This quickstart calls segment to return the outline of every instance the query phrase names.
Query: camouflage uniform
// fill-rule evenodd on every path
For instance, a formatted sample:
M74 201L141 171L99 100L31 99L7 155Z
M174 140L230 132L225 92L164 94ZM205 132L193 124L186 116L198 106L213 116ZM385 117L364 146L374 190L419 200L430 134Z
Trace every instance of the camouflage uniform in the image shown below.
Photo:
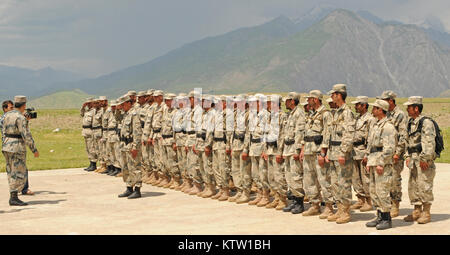
M111 112L107 121L108 122L107 129L108 134L107 143L107 150L110 164L114 166L116 168L121 168L121 165L119 160L120 154L120 139L119 137L120 133L118 131L118 122L115 117L116 113L120 111L116 109L115 111L110 110L112 111Z
M154 115L153 115L151 127L152 127L149 137L154 140L153 141L154 159L156 167L155 171L159 172L159 174L167 174L167 172L164 166L162 151L163 147L162 142L162 138L161 134L163 119L163 114L165 106L165 105L166 104L162 103L160 105L156 104L154 111Z
M149 172L150 172L149 157L148 145L146 144L147 145L142 145L142 175L143 177L148 176ZM142 105L140 105L138 112L141 127L144 133L146 119L147 119L150 106L147 102L146 104ZM140 96L143 96L141 92ZM146 140L142 140L141 143L144 141Z
M83 119L82 122L82 136L84 137L85 141L86 149L88 156L90 162L97 162L97 155L95 152L93 133L92 127L93 119L94 115L96 114L96 110L92 107L88 112L84 106L81 110L81 115Z
M208 147L212 150L213 138L213 134L214 122L215 110L211 107L208 111L205 110L202 117L201 131L197 131L197 137L195 145L199 158L199 167L203 182L206 184L210 185L215 182L214 177L214 173L212 167L212 151L208 156L205 152L205 148Z
M177 166L180 172L180 174L183 179L187 179L188 177L186 162L187 152L186 154L185 146L187 137L186 130L187 118L189 115L189 109L186 105L182 108L180 108L174 113L173 122L173 127L175 134L175 141L177 148Z
M104 163L101 152L101 148L102 130L102 118L104 111L103 107L98 109L96 109L95 115L94 115L92 123L93 141L93 145L94 151L92 152L96 154L96 161L98 160L100 165L103 165Z
M213 154L212 166L216 183L219 188L228 188L228 183L230 176L227 167L227 156L226 152L228 139L226 131L226 123L225 112L220 106L215 109L214 124L214 128L212 136L213 138L213 144L212 148ZM219 101L218 106L223 102Z
M26 165L26 146L28 146L32 153L36 153L37 149L31 134L28 128L28 122L22 113L15 109L4 115L2 134L4 135L2 143L2 152L5 158L6 164L6 169L10 192L15 192L22 191L26 181L27 166Z
M177 152L173 148L173 144L175 144L173 125L173 118L178 110L172 107L169 107L165 104L163 116L162 131L161 130L163 140L162 141L162 154L163 164L166 170L164 171L170 175L170 176L178 178L180 175L180 169L178 168L177 157ZM166 99L173 99L173 97L171 96Z
M196 133L201 131L201 118L203 114L203 109L198 103L192 109L188 108L189 111L187 116L188 120L186 128L187 137L185 146L188 147L187 158L187 170L190 178L197 183L202 183L202 177L200 171L200 158L193 150L193 146L195 146L197 138L196 137Z
M234 111L235 117L234 116L235 121L234 132L232 139L232 169L231 173L235 187L242 191L250 192L252 182L251 175L251 169L250 160L242 160L242 153L248 153L248 147L246 147L244 142L249 139L248 125L249 117L249 111L237 109ZM239 98L237 101L246 100L243 98Z
M104 112L102 116L102 130L101 149L101 155L106 166L110 166L112 163L110 160L110 156L109 156L107 147L108 143L108 140L110 132L108 130L108 120L109 120L112 113L111 107L109 106Z

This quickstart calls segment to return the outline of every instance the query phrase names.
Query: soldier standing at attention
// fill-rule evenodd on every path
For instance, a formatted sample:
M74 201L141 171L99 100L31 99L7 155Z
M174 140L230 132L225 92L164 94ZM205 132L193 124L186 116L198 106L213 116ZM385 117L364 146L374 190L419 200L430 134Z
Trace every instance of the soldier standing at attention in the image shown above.
M97 170L97 162L101 163L98 165L101 165L103 160L102 157L100 149L101 147L101 143L100 141L102 137L102 122L103 110L102 105L99 99L98 99L94 101L93 106L95 110L95 114L93 117L92 123L93 143L93 152L96 156L94 168L93 170Z
M39 157L39 153L27 125L27 120L24 115L27 99L25 96L16 96L14 99L14 109L4 116L3 127L1 132L4 136L2 142L2 152L5 158L6 164L6 170L8 179L10 195L9 206L24 206L28 204L18 199L18 192L23 190L26 180L26 173L27 169L26 162L26 145L31 150L35 157Z
M393 171L393 156L395 152L397 141L397 132L392 123L387 120L386 115L390 105L385 101L377 99L372 105L373 106L372 113L377 121L370 129L366 154L364 161L367 162L367 169L370 174L370 196L377 210L377 218L373 221L367 223L366 227L375 227L379 230L387 229L392 227L391 214L390 216L391 202L390 192L392 183Z
M176 102L175 104L177 108L173 118L173 127L175 135L175 144L177 155L177 165L180 171L182 181L182 185L178 188L174 189L184 192L187 189L192 189L192 183L189 178L187 170L186 159L187 158L185 149L184 144L185 146L187 136L186 131L186 119L189 114L189 109L187 102L187 97L185 93L180 93L176 98Z
M358 201L349 208L352 209L360 209L361 212L369 211L373 209L370 197L369 184L370 183L369 174L365 169L365 168L362 164L362 160L365 155L369 130L373 125L376 120L371 113L368 112L368 97L364 96L358 96L356 100L351 103L355 105L355 110L359 115L356 121L355 132L355 136L353 144L353 170L352 185L358 199Z
M407 145L407 151L405 157L407 166L410 170L410 175L408 183L408 190L410 201L414 208L413 213L403 219L407 222L412 222L416 221L420 224L425 224L431 222L431 216L430 211L431 205L434 199L433 192L433 184L436 171L436 167L433 161L438 157L435 150L436 146L435 138L439 131L434 125L433 121L429 118L422 115L423 105L421 96L411 96L406 103L408 115L410 117L407 130L407 135L406 139Z
M93 118L95 114L95 109L93 106L93 98L87 98L86 102L83 105L80 111L80 115L83 117L82 124L82 136L84 136L86 149L90 163L89 167L83 169L87 171L92 171L96 169L97 156L95 153L93 134L92 128L92 124Z
M123 178L127 188L125 192L119 195L119 197L128 197L128 199L133 199L141 197L140 189L142 185L142 170L141 159L142 161L141 144L142 130L139 115L132 107L133 103L131 98L128 94L123 100L120 107L125 113L122 122L120 137L121 143L121 152L124 165L122 166Z
M173 93L169 93L165 95L164 100L165 106L163 115L162 136L162 156L166 173L171 176L170 182L162 187L173 189L177 188L181 185L180 180L180 170L178 166L177 159L177 153L175 140L174 135L173 118L176 113L177 109L174 108L173 99L177 96Z
M354 133L355 133L355 119L350 108L345 102L347 96L346 85L344 84L336 84L331 91L331 97L338 108L336 110L331 124L330 131L329 154L328 156L332 166L332 175L334 175L337 182L336 185L335 198L338 205L338 212L328 217L329 222L336 219L336 223L341 224L349 222L351 218L350 213L350 208L352 197L351 185L353 160L352 157Z
M394 161L393 184L391 187L391 194L392 202L391 217L397 217L399 213L399 204L401 200L402 195L401 180L401 173L404 167L404 157L406 142L406 135L407 117L405 113L397 106L395 102L396 94L392 91L388 90L383 92L381 96L376 98L384 100L389 103L389 110L387 114L388 120L392 122L396 129L398 136L398 141L394 156Z

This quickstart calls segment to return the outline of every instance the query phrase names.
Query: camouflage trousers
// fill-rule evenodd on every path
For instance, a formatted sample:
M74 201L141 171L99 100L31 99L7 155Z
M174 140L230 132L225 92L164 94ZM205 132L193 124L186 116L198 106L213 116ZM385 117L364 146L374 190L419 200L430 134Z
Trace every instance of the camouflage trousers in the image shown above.
M193 180L198 183L202 183L203 182L202 177L200 171L200 159L199 155L194 153L192 147L188 147L188 151L186 156L187 160L186 164L188 176Z
M243 190L250 191L251 185L252 185L251 170L251 161L249 160L242 160L242 151L237 151L233 150L231 159L232 163L232 168L231 173L235 187L236 187L240 190Z
M88 156L90 162L97 162L97 155L95 149L94 142L94 138L91 136L85 136L85 141L86 149Z
M304 178L304 183L306 194L312 203L321 203L319 202L332 203L333 201L333 196L331 190L331 177L329 169L329 164L325 163L323 167L320 166L318 162L318 157L315 153L314 155L305 155L303 160Z
M9 192L18 192L23 190L25 184L27 179L26 177L27 173L26 158L26 152L20 153L16 153L2 151L5 158L6 164L6 169L9 186Z
M165 169L163 163L163 149L162 140L161 142L160 138L156 138L155 140L154 138L153 151L153 161L155 166L154 171L158 172L161 174L166 174L168 173L164 171Z
M284 169L284 161L280 164L276 162L276 155L269 155L268 158L268 164L267 162L268 168L268 179L269 185L273 190L279 194L283 194L283 195L287 193L287 183L285 178Z
M101 152L102 147L101 146L101 136L95 135L93 137L93 151L96 155L96 161L97 163L97 160L100 165L104 163L103 158Z
M163 145L162 156L163 167L166 169L162 172L164 172L170 175L170 176L179 177L180 175L180 171L177 164L177 153L173 148L171 145Z
M111 163L108 155L107 144L107 137L106 139L105 137L100 140L100 153L102 161L107 166L111 165Z
M402 181L401 174L402 170L403 172L404 164L404 160L400 159L396 164L393 164L393 173L392 184L390 193L391 197L392 200L400 202L402 197L402 190L401 181Z
M186 165L187 159L187 154L184 146L180 146L178 147L177 148L177 166L180 171L180 173L181 177L186 179L189 176L188 173Z
M112 165L117 168L121 168L120 162L119 161L120 153L119 142L107 142L107 153L109 157L110 166L111 165Z
M223 188L228 187L229 183L230 175L228 167L227 162L228 155L226 154L226 150L215 150L213 151L212 160L212 167L216 184L218 187Z
M369 173L367 173L365 166L362 165L362 160L353 160L353 170L352 181L352 185L357 197L371 198L370 197L370 192L369 188L370 182L370 177Z
M149 152L149 148L151 148L151 146L147 145L142 145L142 172L143 176L145 176L149 175L150 169L150 161Z
M265 166L262 157L258 156L250 156L251 166L251 175L252 183L255 183L258 189L263 189L263 185L262 181L260 177L261 173L260 172Z
M285 172L286 180L288 185L288 189L292 192L293 196L295 196L300 198L304 197L305 193L303 186L303 179L304 175L303 171L303 167L299 160L294 160L294 158L291 154L291 156L285 156Z
M137 157L133 158L130 151L121 151L121 154L122 160L124 164L122 167L123 181L126 183L127 187L141 187L142 185L142 165L141 163L142 159L142 155L141 151L138 151Z
M353 160L348 158L347 158L344 165L340 165L339 160L330 160L331 168L331 173L330 171L332 181L331 185L332 189L332 193L334 197L336 202L339 202L344 205L350 205L352 200L352 194L351 183L352 185Z
M390 192L392 183L393 171L393 165L385 165L383 170L383 174L379 175L376 171L376 166L370 166L370 196L374 207L382 212L390 212L391 208L391 201Z
M433 184L436 171L436 167L434 162L429 163L429 166L427 170L423 170L421 169L418 161L411 160L409 164L410 174L408 184L408 192L411 204L414 205L423 205L424 203L428 203L432 204L434 199L433 192Z
M215 180L214 177L214 173L212 167L212 153L211 151L210 155L206 155L205 151L197 151L197 152L199 156L199 168L203 182L206 184L214 184Z

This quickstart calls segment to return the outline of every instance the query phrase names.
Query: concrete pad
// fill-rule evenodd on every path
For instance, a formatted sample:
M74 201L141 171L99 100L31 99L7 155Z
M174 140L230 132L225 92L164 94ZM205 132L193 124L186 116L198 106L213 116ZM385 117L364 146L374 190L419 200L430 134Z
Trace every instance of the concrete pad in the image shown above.
M134 200L116 197L126 189L121 178L86 172L81 169L74 169L39 171L33 171L29 173L32 190L36 192L36 196L19 196L31 205L23 207L10 207L8 203L9 195L6 173L0 173L0 234L60 234L65 235L88 234L221 234L229 235L234 234L361 234L365 235L394 234L450 234L450 164L437 164L434 191L435 201L432 207L432 222L425 225L403 222L403 217L411 212L413 207L409 203L407 188L409 170L403 171L403 199L399 217L392 220L394 228L382 231L365 227L365 223L374 218L374 212L362 213L358 211L352 214L352 223L341 225L321 220L317 216L308 217L252 206L190 196L180 192L146 185L142 187L143 198Z

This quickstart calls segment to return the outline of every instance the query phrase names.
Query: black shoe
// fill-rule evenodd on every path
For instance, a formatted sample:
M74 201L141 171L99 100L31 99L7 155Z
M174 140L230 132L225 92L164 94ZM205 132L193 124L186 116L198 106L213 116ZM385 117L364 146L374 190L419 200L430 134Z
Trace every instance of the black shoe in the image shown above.
M110 174L113 170L112 165L108 165L107 167L107 171L106 171L100 174Z
M117 196L120 197L126 197L130 196L133 192L133 188L131 187L127 187L126 191L123 193Z
M290 201L294 200L294 196L293 196L291 191L290 190L286 192L288 193L285 195L287 195L287 199L292 200Z
M86 171L92 166L92 162L90 162L88 167L84 168L85 172Z
M291 211L296 205L297 201L295 200L291 200L291 201L287 206L283 208L283 212L291 212Z
M387 229L392 228L392 222L390 214L390 212L382 212L381 215L381 221L376 225L376 229L379 230L383 230Z
M115 176L121 172L121 168L115 168L115 170L111 175L111 176Z
M301 197L295 197L296 204L295 205L291 211L292 214L298 214L304 212L304 206L303 199L305 198Z
M382 220L381 215L381 211L377 210L377 218L374 220L370 222L366 223L366 227L376 227L381 221Z
M89 172L96 170L97 169L96 166L96 162L91 162L91 163L90 167L85 170Z
M139 198L141 197L140 188L141 187L135 187L135 189L133 193L129 196L128 195L128 199L132 199Z
M24 206L28 205L28 204L22 201L18 198L18 193L16 192L11 192L10 195L9 205L12 206Z

